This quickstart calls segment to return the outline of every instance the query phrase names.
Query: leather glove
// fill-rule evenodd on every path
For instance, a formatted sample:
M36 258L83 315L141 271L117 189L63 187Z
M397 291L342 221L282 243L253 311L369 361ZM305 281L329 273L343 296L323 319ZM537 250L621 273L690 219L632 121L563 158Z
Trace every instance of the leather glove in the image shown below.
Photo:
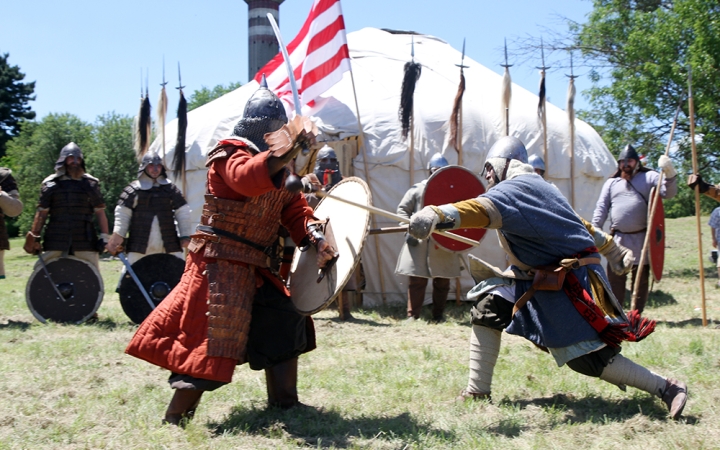
M26 240L23 249L29 254L36 255L40 253L41 247L38 237L32 234L32 232L28 232L26 235Z
M405 239L406 242L408 246L416 247L419 243L419 240L409 234L406 234Z
M609 267L615 274L620 276L628 273L632 270L635 260L633 253L631 250L621 245L617 244L613 241L610 241L607 247L601 252L607 259Z
M673 178L677 176L677 172L673 165L672 160L668 156L662 155L658 161L658 165L668 179Z
M427 239L431 234L440 220L440 216L436 211L436 207L431 206L427 206L418 212L412 215L408 229L410 235L417 239Z
M690 174L687 182L687 186L694 190L697 185L701 194L707 192L711 186L702 179L700 174Z

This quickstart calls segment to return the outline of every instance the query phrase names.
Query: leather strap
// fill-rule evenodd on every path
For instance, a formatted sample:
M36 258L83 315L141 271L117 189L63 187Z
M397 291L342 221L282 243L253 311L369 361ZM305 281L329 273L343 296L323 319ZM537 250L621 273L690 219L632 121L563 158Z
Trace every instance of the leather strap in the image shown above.
M594 257L587 257L585 258L569 258L561 260L559 269L562 270L567 271L579 268L586 265L595 264L599 265L601 262L600 258ZM534 285L533 285L518 299L513 308L512 316L514 316L533 296L537 290Z

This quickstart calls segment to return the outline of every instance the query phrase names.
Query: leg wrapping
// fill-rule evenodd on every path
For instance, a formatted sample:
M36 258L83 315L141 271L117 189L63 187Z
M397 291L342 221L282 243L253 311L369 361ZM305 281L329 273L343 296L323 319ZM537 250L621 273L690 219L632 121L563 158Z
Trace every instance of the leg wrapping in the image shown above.
M501 338L501 331L483 326L473 325L470 338L469 380L466 390L469 393L482 394L489 394L491 391L491 384L494 370L499 353Z
M629 385L652 394L661 398L666 386L666 379L635 363L619 354L607 365L600 376L601 379L610 383L617 385Z

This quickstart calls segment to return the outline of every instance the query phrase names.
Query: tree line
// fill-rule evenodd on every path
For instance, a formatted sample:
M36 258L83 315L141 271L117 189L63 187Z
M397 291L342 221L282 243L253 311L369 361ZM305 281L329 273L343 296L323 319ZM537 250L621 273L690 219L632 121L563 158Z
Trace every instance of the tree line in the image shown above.
M616 157L627 143L633 144L652 166L664 151L676 108L681 105L672 155L681 177L691 172L690 117L688 102L688 80L692 69L694 112L699 169L708 181L717 183L720 166L720 33L720 3L715 0L593 0L593 9L583 24L567 20L565 29L553 32L544 49L567 59L569 52L580 58L575 67L586 67L593 85L584 95L588 96L591 108L578 112L578 117L586 121L598 131L610 150ZM34 122L34 114L27 105L33 98L34 83L22 83L24 76L16 66L8 65L8 54L0 55L0 158L7 153L0 163L11 167L18 176L24 203L30 206L35 203L40 181L51 172L52 164L61 147L73 139L86 151L89 172L101 179L107 202L113 202L124 185L136 176L132 150L132 118L107 113L90 125L71 115L51 115ZM694 194L682 186L675 198L665 202L666 216L679 217L694 214ZM229 87L202 88L190 97L189 110L207 102L240 85L232 83ZM702 210L708 212L716 206L710 199L703 198ZM18 221L23 231L29 226L28 213L24 213ZM556 61L551 65L562 70L568 69L569 64Z
M15 219L6 218L11 235L26 233L31 227L42 181L54 172L54 166L61 148L70 142L76 142L83 151L87 172L100 180L100 188L107 205L106 212L109 223L113 223L114 206L124 187L137 177L138 163L133 146L133 117L112 113L99 116L91 124L70 113L57 114L51 113L39 120L33 120L35 115L26 104L33 99L35 82L23 83L24 76L17 66L11 66L8 62L8 54L0 55L0 166L11 168L19 187L20 195L25 207L21 215ZM231 83L227 86L219 85L213 88L201 87L188 97L188 112L239 87L241 83Z

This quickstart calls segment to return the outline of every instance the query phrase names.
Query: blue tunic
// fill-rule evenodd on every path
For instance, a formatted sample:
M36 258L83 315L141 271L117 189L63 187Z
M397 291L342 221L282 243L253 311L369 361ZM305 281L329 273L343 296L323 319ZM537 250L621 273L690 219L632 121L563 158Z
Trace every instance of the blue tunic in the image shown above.
M523 263L533 267L544 265L557 265L562 259L571 257L595 245L592 237L567 201L556 188L537 175L523 175L500 183L481 196L491 200L502 216L502 225L499 231L507 241L515 257ZM520 335L539 345L556 348L570 346L579 342L599 339L598 333L580 315L564 291L537 291L524 307L514 316L506 331L511 334ZM605 273L600 265L588 265L572 271L586 290L592 295L588 270L592 270L605 280ZM531 287L532 281L516 280L515 302ZM596 253L587 256L600 257Z

